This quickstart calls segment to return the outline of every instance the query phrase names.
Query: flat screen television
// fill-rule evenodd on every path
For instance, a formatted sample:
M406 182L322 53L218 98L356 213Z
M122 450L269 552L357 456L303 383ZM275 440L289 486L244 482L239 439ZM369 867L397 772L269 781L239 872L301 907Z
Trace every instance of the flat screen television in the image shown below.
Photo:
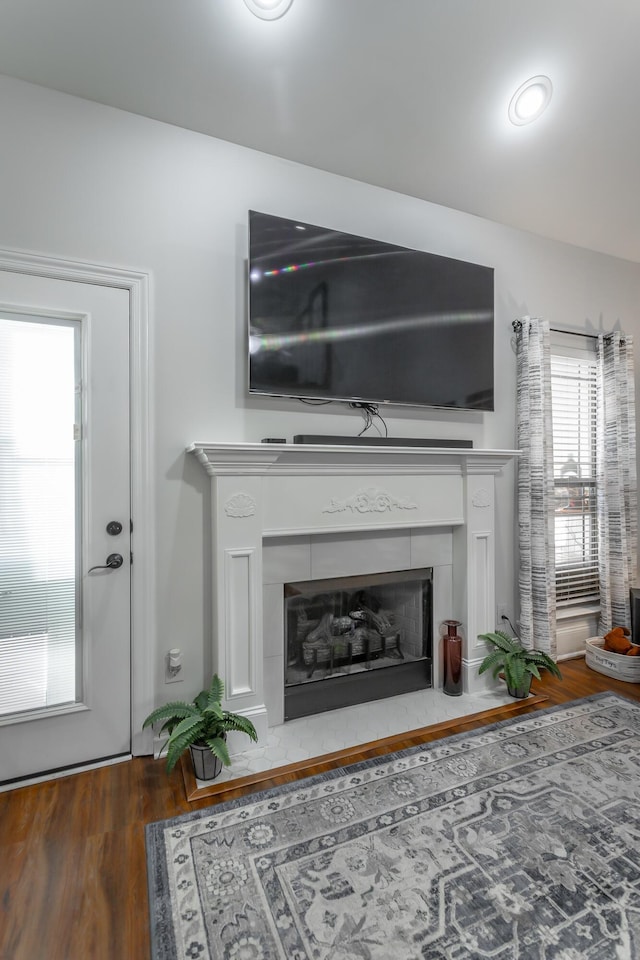
M258 212L249 211L249 392L310 400L334 400L480 410L494 410L494 276L492 268Z

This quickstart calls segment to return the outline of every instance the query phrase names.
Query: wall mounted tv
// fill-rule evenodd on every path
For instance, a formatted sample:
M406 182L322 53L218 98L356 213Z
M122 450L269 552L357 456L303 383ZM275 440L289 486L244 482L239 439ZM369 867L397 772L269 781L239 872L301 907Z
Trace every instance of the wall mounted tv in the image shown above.
M494 410L494 276L491 268L258 212L249 211L249 392L311 400L334 400L480 410Z

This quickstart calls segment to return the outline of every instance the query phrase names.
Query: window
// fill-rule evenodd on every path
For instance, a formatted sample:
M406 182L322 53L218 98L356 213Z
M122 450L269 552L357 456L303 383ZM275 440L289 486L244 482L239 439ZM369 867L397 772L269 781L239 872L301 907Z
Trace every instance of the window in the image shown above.
M561 344L552 345L551 370L554 460L555 510L555 548L557 601L560 607L578 603L599 602L597 509L596 500L596 371L595 341L587 342L583 348L563 348Z
M78 563L79 515L78 460L74 424L80 421L78 381L80 340L76 321L0 314L0 718L27 710L37 710L75 701L80 664L77 654L78 605L76 571Z

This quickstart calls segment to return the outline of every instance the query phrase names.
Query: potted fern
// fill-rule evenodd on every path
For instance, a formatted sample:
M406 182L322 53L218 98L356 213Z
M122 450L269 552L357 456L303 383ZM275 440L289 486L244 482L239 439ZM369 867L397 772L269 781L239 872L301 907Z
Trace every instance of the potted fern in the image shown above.
M491 669L495 678L501 671L506 681L509 694L515 698L525 698L529 696L532 677L540 678L540 671L546 669L554 676L561 679L561 673L556 663L546 653L525 648L517 637L510 637L506 632L498 631L480 635L479 639L485 640L493 649L484 659L479 669L479 675Z
M169 734L167 745L167 772L171 771L182 754L189 748L197 780L211 780L218 776L223 765L228 766L231 762L226 741L228 731L239 731L249 736L252 741L257 741L257 734L253 724L247 717L224 710L221 703L224 693L224 683L215 673L208 688L200 692L193 702L174 701L155 709L144 721L143 728L164 720L160 733L167 730Z

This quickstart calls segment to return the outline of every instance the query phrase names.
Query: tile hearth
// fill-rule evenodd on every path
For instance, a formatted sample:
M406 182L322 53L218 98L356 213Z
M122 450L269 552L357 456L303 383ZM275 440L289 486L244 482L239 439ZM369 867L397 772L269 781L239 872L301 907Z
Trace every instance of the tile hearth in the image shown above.
M220 785L292 764L351 748L377 740L514 703L505 690L451 697L438 690L431 689L357 705L291 721L277 726L270 727L264 744L233 757L231 767L224 769L214 784ZM196 780L198 788L210 787L211 783Z

